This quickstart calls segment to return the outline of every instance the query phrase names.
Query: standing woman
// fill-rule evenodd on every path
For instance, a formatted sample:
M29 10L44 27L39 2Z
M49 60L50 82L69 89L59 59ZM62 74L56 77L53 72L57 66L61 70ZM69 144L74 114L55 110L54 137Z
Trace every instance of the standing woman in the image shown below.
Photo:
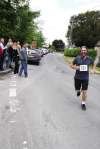
M11 66L13 59L13 47L12 49L13 44L12 39L9 39L7 45L8 57L9 68L12 68L12 64Z
M17 46L17 42L15 40L13 43L13 47L12 45L13 49L13 60L15 65L14 68L14 74L17 74L19 70L19 48Z

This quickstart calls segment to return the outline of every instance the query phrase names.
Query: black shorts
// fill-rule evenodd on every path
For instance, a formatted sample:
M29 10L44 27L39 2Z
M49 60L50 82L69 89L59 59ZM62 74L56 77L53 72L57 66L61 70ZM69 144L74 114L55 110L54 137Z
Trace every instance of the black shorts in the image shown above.
M74 79L75 90L81 90L79 89L86 90L88 89L88 85L89 81L87 80Z

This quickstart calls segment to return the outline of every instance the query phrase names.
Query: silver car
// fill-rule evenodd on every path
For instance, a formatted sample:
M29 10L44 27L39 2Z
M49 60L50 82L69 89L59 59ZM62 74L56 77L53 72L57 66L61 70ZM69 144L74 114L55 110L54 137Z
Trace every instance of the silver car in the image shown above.
M30 62L35 63L39 65L41 59L41 55L34 49L29 49L27 50L28 62Z

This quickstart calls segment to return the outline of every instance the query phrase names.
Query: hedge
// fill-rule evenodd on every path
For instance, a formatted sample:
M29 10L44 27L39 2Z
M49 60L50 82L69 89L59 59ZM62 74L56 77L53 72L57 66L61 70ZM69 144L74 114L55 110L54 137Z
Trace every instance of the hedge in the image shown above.
M73 57L75 57L80 54L80 49L78 48L74 48L68 49L68 48L64 50L64 56ZM88 55L94 59L95 59L96 55L96 51L93 49L88 49Z

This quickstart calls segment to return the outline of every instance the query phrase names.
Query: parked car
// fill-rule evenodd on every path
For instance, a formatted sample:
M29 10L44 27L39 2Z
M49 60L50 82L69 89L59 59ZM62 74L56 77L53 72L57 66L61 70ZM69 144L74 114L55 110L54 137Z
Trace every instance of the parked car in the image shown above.
M41 55L34 49L29 49L27 50L28 62L30 62L35 63L39 65L41 59Z
M39 54L42 58L44 54L43 52L44 51L39 48L35 48L34 50L39 53Z
M49 50L46 48L41 48L42 52L43 50L43 55L45 55L49 53Z

